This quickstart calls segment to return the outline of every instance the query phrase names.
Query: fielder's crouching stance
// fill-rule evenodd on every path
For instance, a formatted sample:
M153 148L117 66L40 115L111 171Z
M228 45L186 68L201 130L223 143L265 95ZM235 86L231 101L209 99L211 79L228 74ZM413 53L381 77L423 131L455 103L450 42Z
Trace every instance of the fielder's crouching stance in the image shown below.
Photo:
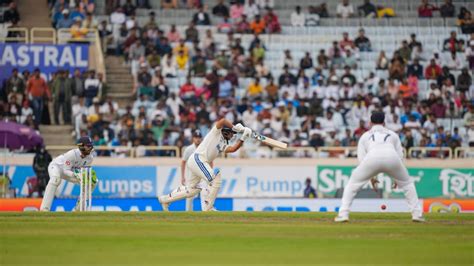
M46 188L40 209L42 211L50 211L53 200L57 189L63 179L67 180L76 184L80 184L80 168L85 167L90 167L93 160L91 153L93 150L92 140L88 137L81 137L77 143L78 148L69 151L55 158L48 166L48 171L50 178ZM94 171L92 169L92 192L97 184L97 178ZM78 204L77 202L75 209L78 209Z
M357 155L359 163L357 167L352 173L349 181L344 190L339 214L335 219L336 222L345 222L349 220L349 211L354 198L359 190L373 177L377 174L383 172L395 179L398 185L403 191L407 200L412 216L412 220L416 222L423 222L422 211L417 194L413 179L410 177L406 168L403 164L403 152L399 136L394 132L384 127L384 112L374 112L371 116L371 129L362 135L358 144Z
M169 204L175 201L186 198L192 198L201 191L199 184L201 180L205 180L209 185L209 193L202 207L202 211L209 211L213 209L214 203L220 188L222 181L221 176L219 172L215 173L211 165L215 158L222 153L232 153L238 150L242 145L245 140L249 138L252 132L251 129L239 124L234 125L227 120L221 118L213 127L189 158L186 163L187 167L190 171L190 179L185 186L180 186L167 195L160 196L159 199L164 211L168 211ZM242 133L241 138L233 145L229 147L229 142L236 133Z

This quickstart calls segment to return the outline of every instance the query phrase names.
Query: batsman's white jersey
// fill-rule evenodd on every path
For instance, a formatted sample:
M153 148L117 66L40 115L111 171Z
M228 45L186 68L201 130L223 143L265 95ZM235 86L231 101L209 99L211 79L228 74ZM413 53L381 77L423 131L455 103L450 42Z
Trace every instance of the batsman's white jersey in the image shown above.
M206 180L208 184L213 180L215 175L214 171L210 165L219 155L219 154L223 153L228 145L228 141L222 136L221 131L214 125L213 127L205 137L197 148L187 161L187 168L191 171L191 175L190 182L195 185L199 183L201 179Z
M403 150L400 139L396 133L380 125L374 125L370 130L363 134L359 141L358 146L357 153L359 164L356 169L352 172L350 179L344 190L341 206L339 212L339 216L344 217L348 217L351 204L358 191L373 177L379 173L383 172L395 179L398 185L404 192L413 217L421 217L422 213L415 187L413 179L410 177L406 168L403 164Z
M198 155L204 162L210 163L214 161L221 153L223 153L228 145L228 141L223 137L221 133L221 129L219 129L214 125L210 132L206 135L201 143L197 148L194 153Z
M209 193L208 189L208 185L206 181L201 179L198 185L201 189L200 195L201 194L200 200L201 198L201 206L204 206L205 202L205 199ZM195 151L197 147L194 143L185 148L182 159L183 161L187 162L188 160ZM185 172L185 185L189 187L192 183L192 173L189 168L190 167L186 167ZM193 203L194 197L189 197L191 198L186 198L186 210L189 211L193 211Z
M74 183L79 183L79 179L75 175L74 171L82 167L86 167L91 166L93 159L93 155L88 155L83 158L81 157L81 153L79 149L74 149L58 156L49 164L48 168L48 172L50 179L46 188L41 206L41 210L45 211L49 211L57 188L61 183L63 178L67 180Z

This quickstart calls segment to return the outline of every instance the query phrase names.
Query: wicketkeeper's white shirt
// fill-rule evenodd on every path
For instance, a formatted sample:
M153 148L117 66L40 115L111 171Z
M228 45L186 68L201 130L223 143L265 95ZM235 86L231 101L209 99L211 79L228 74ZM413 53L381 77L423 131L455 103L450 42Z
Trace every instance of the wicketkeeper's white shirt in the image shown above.
M66 176L72 177L75 169L78 169L82 167L91 166L94 157L90 154L82 158L80 150L77 148L60 155L54 159L51 163L56 165L62 170L63 174L68 175Z

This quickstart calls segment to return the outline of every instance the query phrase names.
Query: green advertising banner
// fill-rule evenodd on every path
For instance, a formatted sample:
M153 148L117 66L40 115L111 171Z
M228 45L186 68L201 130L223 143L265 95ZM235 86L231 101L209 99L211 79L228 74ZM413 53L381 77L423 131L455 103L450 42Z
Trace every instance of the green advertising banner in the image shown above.
M474 198L474 168L409 168L408 169L410 176L414 178L418 194L420 198L435 198L439 197L450 198ZM350 177L351 172L356 167L348 166L329 166L321 165L316 168L317 174L317 183L316 185L318 193L331 197L335 196L337 190L344 188ZM393 180L386 174L380 173L377 177L380 182L377 187L390 197L399 197L403 196L402 191L398 188L393 188ZM363 188L371 188L370 181Z

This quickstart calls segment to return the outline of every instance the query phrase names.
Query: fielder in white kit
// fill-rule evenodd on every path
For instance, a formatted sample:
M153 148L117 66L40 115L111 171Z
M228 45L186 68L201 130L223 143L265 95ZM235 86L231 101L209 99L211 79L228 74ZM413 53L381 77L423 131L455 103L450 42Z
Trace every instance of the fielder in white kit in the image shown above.
M250 128L245 127L241 124L234 125L226 119L220 119L213 127L187 161L186 165L190 172L190 178L186 185L180 186L167 195L160 196L159 199L164 211L168 211L170 203L185 198L192 198L199 193L202 189L199 185L201 180L205 180L209 186L209 194L205 200L202 210L207 211L213 210L215 200L219 191L222 181L221 176L219 172L215 172L211 165L218 156L223 153L232 153L238 150L242 146L244 141L249 138L252 132ZM229 147L229 142L233 137L235 133L242 133L241 138L233 145Z
M183 186L191 184L192 180L192 175L190 170L185 166L188 160L202 141L202 136L200 130L196 130L193 132L192 141L193 143L186 148L183 153L181 164L181 183ZM209 189L206 181L200 180L199 186L201 189L200 194L201 206L205 206L205 200L209 193ZM193 211L193 203L194 197L186 198L186 211ZM212 168L212 163L211 166Z
M77 184L80 184L80 173L78 170L83 167L90 167L93 160L91 153L93 150L93 145L91 139L88 137L81 137L77 143L78 148L69 151L56 157L48 166L48 171L50 179L47 185L41 205L40 210L43 211L50 211L55 194L58 187L64 179ZM93 185L92 192L95 187L97 180L93 175Z
M358 144L357 155L359 163L357 167L352 173L350 179L343 192L342 202L338 215L335 219L336 222L345 222L349 221L349 211L354 198L359 190L374 176L382 172L387 174L393 178L404 193L414 222L424 222L421 209L413 179L410 177L406 168L403 164L403 149L398 135L394 132L384 127L384 119L385 117L383 112L374 112L371 116L371 129L362 135Z

